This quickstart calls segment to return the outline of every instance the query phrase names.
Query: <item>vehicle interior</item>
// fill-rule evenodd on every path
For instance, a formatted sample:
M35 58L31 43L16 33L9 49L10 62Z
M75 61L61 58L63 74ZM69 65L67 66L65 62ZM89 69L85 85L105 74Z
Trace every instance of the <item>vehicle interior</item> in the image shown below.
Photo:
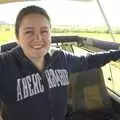
M119 90L120 92L119 79L120 68L119 66L120 62L119 60L115 62L111 62L100 68L94 69L73 74L71 74L69 78L70 82L70 84L68 90L68 109L67 113L65 117L65 120L120 120L120 95ZM97 7L100 11L101 17L103 17L108 33L111 38L111 40L101 39L94 37L89 36L91 37L82 36L75 34L71 34L55 35L53 34L52 38L52 42L54 47L66 50L75 54L90 54L92 53L104 51L112 49L119 49L120 44L116 39L112 31L112 28L109 22L101 4L101 0L67 0L70 2L76 1L78 5L81 2L87 5L91 2L95 2L98 7ZM1 52L5 52L17 46L17 42L13 41L12 42L1 44ZM9 2L22 2L26 0L9 0L1 0L0 3L3 4L9 4ZM3 104L1 100L1 111L3 119L3 120L7 120L5 118L6 111L5 110L4 102ZM47 0L46 0L46 4L47 4ZM53 1L50 2L54 2L54 0Z

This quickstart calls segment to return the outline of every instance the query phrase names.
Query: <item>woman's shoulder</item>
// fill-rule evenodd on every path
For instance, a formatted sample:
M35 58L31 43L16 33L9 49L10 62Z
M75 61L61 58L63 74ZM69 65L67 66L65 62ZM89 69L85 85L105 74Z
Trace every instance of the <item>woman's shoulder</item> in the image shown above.
M13 48L10 50L3 52L0 53L0 66L1 70L4 66L4 68L8 68L6 67L9 66L13 64L15 64L15 62L14 62L17 57L17 52L19 51L20 47L18 46L14 48Z
M9 42L11 43L7 43L0 46L0 52L5 52L11 50L11 49L16 47L17 46L17 42Z
M1 51L0 54L0 59L8 59L12 57L12 55L17 53L17 51L21 48L18 46L15 47L9 50L5 51Z

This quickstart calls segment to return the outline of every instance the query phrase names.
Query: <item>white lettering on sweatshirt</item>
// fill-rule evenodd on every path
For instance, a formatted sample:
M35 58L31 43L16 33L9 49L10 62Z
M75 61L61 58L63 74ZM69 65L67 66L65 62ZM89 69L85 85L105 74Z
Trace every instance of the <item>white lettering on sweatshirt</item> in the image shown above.
M18 78L17 81L17 101L19 101L27 98L38 94L40 93L44 93L45 87L42 82L42 78L39 73L33 73L33 74L25 76L26 77ZM51 69L47 69L49 70L45 70L45 74L47 82L48 82L48 87L51 88L49 89L58 87L67 86L69 83L68 78L68 74L67 70L63 69L57 69L55 70Z

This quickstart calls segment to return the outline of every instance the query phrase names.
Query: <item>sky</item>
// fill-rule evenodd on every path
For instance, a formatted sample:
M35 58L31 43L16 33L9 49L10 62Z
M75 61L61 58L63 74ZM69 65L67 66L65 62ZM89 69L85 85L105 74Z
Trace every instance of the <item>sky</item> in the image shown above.
M77 1L71 0L73 1L63 0L43 0L45 1L20 2L4 4L0 4L0 21L4 21L14 25L16 17L19 11L19 10L28 5L37 5L42 7L46 9L51 18L51 21L53 25L71 25L90 26L105 26L105 22L98 6L97 1L98 0L91 0L91 2L86 2L75 0ZM120 27L120 14L119 16L120 9L120 0L99 0L101 4L105 14L111 26Z

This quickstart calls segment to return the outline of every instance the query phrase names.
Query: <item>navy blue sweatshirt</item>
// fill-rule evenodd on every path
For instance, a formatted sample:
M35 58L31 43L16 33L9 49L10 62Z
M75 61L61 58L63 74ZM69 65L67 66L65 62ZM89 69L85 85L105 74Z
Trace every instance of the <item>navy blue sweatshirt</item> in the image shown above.
M56 51L52 54L54 55L47 54L45 57L45 66L43 71L39 71L33 64L24 54L20 47L16 47L8 52L2 53L1 52L0 59L0 97L4 102L6 106L7 110L7 114L6 116L7 120L63 120L67 110L67 87L69 84L68 77L69 73L73 73L100 67L112 60L116 60L120 58L120 50L103 52L91 55L83 56L79 56L79 57L69 53L61 51Z

